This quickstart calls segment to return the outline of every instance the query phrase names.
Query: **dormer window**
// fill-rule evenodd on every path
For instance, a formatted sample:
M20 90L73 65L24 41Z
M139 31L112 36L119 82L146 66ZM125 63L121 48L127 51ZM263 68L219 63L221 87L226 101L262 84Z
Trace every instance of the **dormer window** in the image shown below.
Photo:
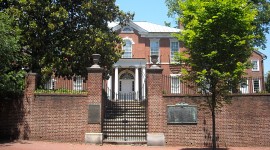
M131 27L127 26L123 27L121 32L124 33L133 33L133 29Z

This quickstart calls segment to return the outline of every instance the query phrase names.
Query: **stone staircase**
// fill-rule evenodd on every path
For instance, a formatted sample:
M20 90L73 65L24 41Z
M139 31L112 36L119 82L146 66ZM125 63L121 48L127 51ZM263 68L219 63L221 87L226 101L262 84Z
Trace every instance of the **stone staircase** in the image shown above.
M121 101L110 101L106 104L105 111L105 115L103 123L103 127L104 141L102 142L109 143L114 143L141 144L145 144L146 142L147 125L145 101L137 101L131 100L127 101L123 101L119 100Z

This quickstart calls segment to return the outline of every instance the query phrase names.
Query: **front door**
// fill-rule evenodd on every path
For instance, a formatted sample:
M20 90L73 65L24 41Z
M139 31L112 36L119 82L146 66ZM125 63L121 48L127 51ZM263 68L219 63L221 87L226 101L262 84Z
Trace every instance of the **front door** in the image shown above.
M131 71L126 71L122 73L119 78L119 99L134 99L134 76Z
M119 86L120 93L126 93L127 94L135 92L134 91L134 85L133 87L134 83L134 80L130 79L132 80L129 79L125 79L127 80L120 80L120 84L119 82L120 88Z

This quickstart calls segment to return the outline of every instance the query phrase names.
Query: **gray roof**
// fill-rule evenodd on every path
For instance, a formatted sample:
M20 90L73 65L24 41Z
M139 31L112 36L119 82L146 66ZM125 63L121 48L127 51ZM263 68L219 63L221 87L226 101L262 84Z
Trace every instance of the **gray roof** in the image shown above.
M267 56L258 50L254 50L254 52L261 56L264 60L267 59Z
M133 21L135 22L131 22L128 24L131 28L132 27L136 29L140 32L157 33L172 33L179 32L182 30L175 28L169 27L156 24L144 21ZM108 24L109 27L115 29L113 30L117 30L121 28L121 26L116 22L112 22Z

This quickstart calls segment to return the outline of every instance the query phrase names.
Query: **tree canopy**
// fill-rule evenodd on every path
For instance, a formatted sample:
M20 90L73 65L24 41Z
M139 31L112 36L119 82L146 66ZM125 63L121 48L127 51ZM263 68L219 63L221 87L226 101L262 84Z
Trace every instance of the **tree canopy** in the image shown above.
M108 23L114 21L119 21L121 25L133 17L133 14L123 12L115 4L115 0L84 0L80 1L66 0L21 0L17 1L11 0L1 0L0 8L16 18L17 24L21 31L21 37L20 44L23 50L30 56L30 60L27 65L31 71L42 74L44 76L49 76L53 73L58 76L63 76L70 77L74 75L86 75L86 68L92 65L91 55L95 53L101 54L101 61L100 65L110 70L113 64L121 57L122 51L118 45L122 42L120 37L108 27Z
M254 49L254 44L257 37L256 31L257 27L254 22L258 12L253 3L249 3L248 0L187 0L183 1L179 1L177 12L181 12L179 19L184 26L183 31L175 36L181 41L183 41L187 49L185 53L179 54L177 60L183 62L187 66L183 66L182 71L182 81L195 82L197 88L201 89L201 94L207 95L205 103L211 112L212 116L213 133L212 137L214 150L216 148L215 125L215 111L223 106L224 102L228 102L230 93L240 80L244 72L248 65L248 59Z
M14 94L14 93L19 94L21 93L24 87L24 77L25 71L21 69L23 63L25 62L26 58L21 52L20 54L20 47L19 42L18 44L20 38L19 33L20 35L20 31L18 28L14 28L12 25L14 20L15 19L8 15L4 12L0 12L0 59L1 57L0 66L0 92L1 98L5 98L5 96L9 97L10 96Z
M256 37L253 42L254 46L255 46L259 48L264 49L266 48L265 42L266 44L266 33L269 33L270 21L270 1L268 0L248 0L248 3L253 3L258 13L252 24L256 26L256 29L253 31L256 36ZM170 17L177 18L181 16L182 15L182 11L183 10L179 9L179 2L184 1L186 0L165 0L165 2L168 8L168 13L166 14Z

